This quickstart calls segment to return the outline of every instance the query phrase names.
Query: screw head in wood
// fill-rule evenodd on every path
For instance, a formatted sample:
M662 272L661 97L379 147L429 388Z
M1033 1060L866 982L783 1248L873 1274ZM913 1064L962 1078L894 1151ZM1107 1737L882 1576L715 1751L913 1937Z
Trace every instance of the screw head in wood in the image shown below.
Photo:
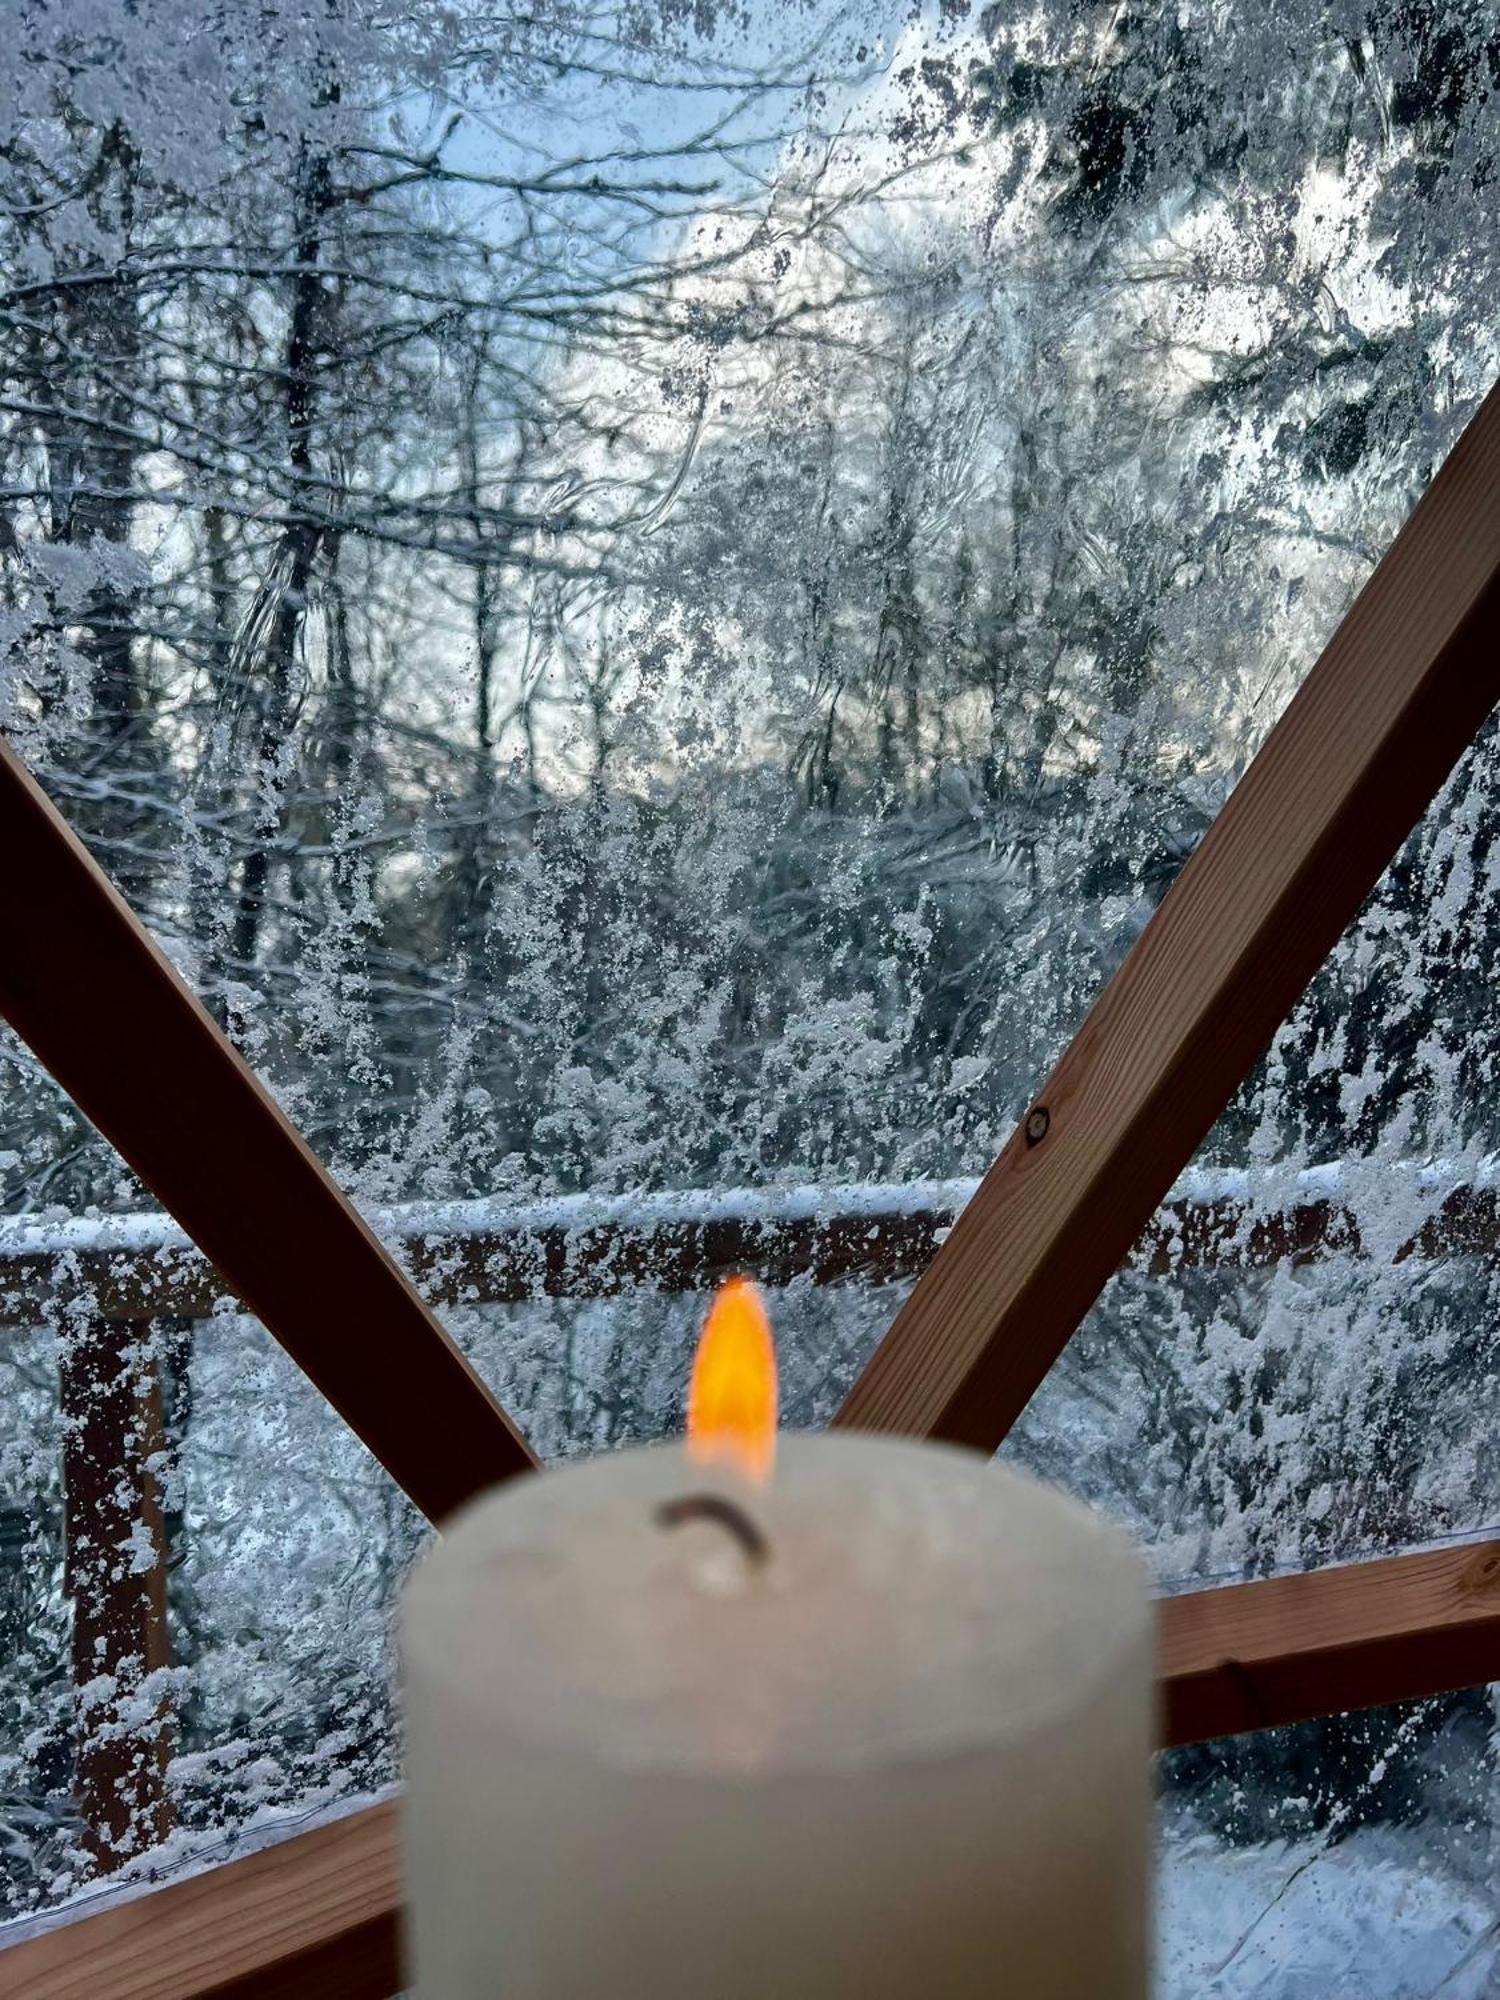
M1037 1145L1046 1135L1050 1126L1050 1113L1044 1105L1038 1105L1031 1110L1026 1119L1024 1129L1028 1145Z

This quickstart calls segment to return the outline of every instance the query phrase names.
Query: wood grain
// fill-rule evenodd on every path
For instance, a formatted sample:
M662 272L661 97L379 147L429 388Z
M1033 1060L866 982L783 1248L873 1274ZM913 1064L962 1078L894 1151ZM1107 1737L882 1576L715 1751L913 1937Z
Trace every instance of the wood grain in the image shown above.
M0 1953L0 1989L37 2000L194 2000L387 2000L400 1986L398 1808L394 1803L371 1808L247 1858L62 1925ZM1159 1603L1160 1741L1172 1746L1440 1692L1500 1678L1500 1542L1486 1542L1170 1597Z
M1159 1667L1163 1712L1162 1742L1180 1744L1449 1691L1500 1679L1500 1542L1492 1541L1312 1571L1305 1574L1191 1593L1162 1600L1159 1607Z
M387 2000L400 1989L398 1808L384 1802L232 1862L117 1903L0 1951L0 1991L33 2000L285 2000L300 1994L312 2000Z
M1500 389L1486 401L1072 1043L918 1285L835 1420L849 1427L940 1436L990 1449L999 1443L1228 1101L1500 697Z
M525 1443L410 1283L65 823L7 743L0 741L0 1012L309 1377L422 1510L438 1520L485 1488L535 1464Z

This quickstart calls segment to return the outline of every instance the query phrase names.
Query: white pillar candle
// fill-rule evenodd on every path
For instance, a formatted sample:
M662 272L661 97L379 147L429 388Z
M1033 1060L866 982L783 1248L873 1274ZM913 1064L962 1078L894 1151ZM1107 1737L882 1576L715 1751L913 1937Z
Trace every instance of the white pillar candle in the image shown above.
M953 2000L953 1996L1138 2000L1146 1993L1151 1627L1144 1571L1123 1536L1051 1490L952 1448L844 1434L784 1438L774 1478L762 1488L691 1464L677 1445L630 1451L520 1480L472 1507L420 1564L405 1597L402 1634L408 1770L407 1853L415 1979L422 2000ZM763 1558L721 1517L674 1504L706 1491L742 1510L764 1542Z

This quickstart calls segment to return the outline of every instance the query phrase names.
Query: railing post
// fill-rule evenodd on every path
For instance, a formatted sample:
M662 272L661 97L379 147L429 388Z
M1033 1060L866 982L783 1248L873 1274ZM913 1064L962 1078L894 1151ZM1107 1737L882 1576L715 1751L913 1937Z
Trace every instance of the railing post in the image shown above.
M149 1323L91 1319L65 1331L60 1371L65 1498L66 1588L73 1606L72 1654L76 1734L75 1793L96 1863L106 1873L165 1838L173 1820L166 1775L171 1749L171 1705L164 1687L148 1678L170 1665L166 1583L167 1555L159 1472L165 1445L161 1384Z

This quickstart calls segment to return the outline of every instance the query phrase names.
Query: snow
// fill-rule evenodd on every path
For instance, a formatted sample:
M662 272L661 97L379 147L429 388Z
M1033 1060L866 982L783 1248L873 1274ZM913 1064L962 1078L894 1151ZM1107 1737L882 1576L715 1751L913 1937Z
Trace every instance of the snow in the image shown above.
M845 1216L880 1218L927 1213L957 1214L978 1186L977 1178L962 1178L893 1184L804 1184L764 1189L677 1190L613 1197L579 1193L526 1204L477 1199L365 1208L366 1218L384 1240L394 1244L496 1234L577 1233L614 1228L648 1233L677 1226L732 1221L769 1228ZM54 1221L26 1215L0 1217L0 1258L45 1255L176 1252L192 1249L191 1241L171 1218L157 1211Z
M1192 1832L1164 1846L1160 1869L1158 2000L1440 2000L1486 2000L1500 1980L1500 1905L1491 1886L1462 1882L1434 1866L1415 1834L1368 1828L1331 1847L1309 1842L1237 1849Z
M9 412L0 522L0 722L385 1241L445 1283L476 1238L526 1239L919 1216L939 1239L1496 373L1496 175L1485 12L1308 0L1137 9L963 5L543 6L496 25L466 1L290 0L200 0L52 0L0 45L0 373ZM1006 1449L1131 1524L1163 1574L1204 1582L1470 1534L1499 1515L1500 1284L1492 1258L1392 1259L1456 1187L1496 1190L1500 849L1494 736L1466 761L1174 1193L1229 1214L1231 1244L1267 1213L1323 1201L1350 1215L1349 1255L1222 1269L1177 1257L1163 1217L1154 1271L1124 1271L1056 1366ZM214 1318L143 1333L185 1435L163 1442L179 1657L173 1785L193 1825L264 1824L395 1770L387 1621L421 1524L284 1353L227 1298ZM90 1868L67 1797L78 1693L69 1677L56 1341L26 1260L56 1259L53 1318L97 1310L83 1259L202 1263L18 1045L0 1036L0 1317L0 1657L0 1891L16 1909L57 1897ZM1333 1994L1485 1977L1452 1958L1484 1900L1422 1834L1320 1851L1193 1848L1168 1856L1177 1991L1277 1992L1305 1961ZM611 1449L675 1425L698 1302L639 1284L618 1297L446 1308L453 1335L545 1456ZM902 1287L798 1282L776 1296L789 1422L823 1423L899 1305ZM319 283L306 452L290 404L289 332ZM1415 1943L1362 1960L1351 1930L1361 1907ZM326 161L333 176L313 274L297 246ZM1220 1929L1277 1901L1222 1972ZM319 531L306 587L292 588L291 527ZM113 682L122 623L136 683Z
M615 1229L646 1234L681 1226L728 1222L769 1229L866 1216L873 1220L928 1214L957 1216L981 1184L978 1177L951 1177L895 1182L794 1183L756 1188L680 1189L622 1195L575 1194L519 1203L482 1198L361 1207L376 1233L392 1245L490 1235L571 1234ZM1260 1214L1303 1203L1393 1201L1409 1216L1414 1202L1431 1211L1459 1187L1490 1192L1500 1186L1500 1163L1490 1154L1467 1160L1382 1159L1279 1168L1188 1168L1174 1184L1166 1203L1235 1204ZM0 1216L0 1258L192 1251L191 1240L169 1217L157 1210L113 1215L56 1218L22 1214Z

